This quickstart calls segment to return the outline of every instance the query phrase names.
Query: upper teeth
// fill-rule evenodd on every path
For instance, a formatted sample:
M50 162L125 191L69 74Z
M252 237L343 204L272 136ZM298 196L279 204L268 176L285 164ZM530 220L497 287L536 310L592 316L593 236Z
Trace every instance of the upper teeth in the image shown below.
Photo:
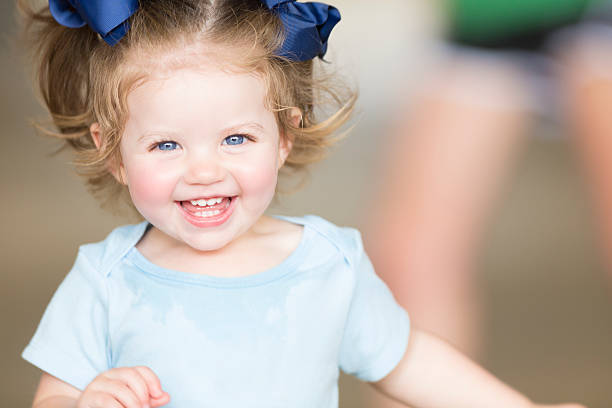
M223 199L222 197L219 197L215 198L194 200L190 201L192 205L196 206L211 206L217 204L219 204Z

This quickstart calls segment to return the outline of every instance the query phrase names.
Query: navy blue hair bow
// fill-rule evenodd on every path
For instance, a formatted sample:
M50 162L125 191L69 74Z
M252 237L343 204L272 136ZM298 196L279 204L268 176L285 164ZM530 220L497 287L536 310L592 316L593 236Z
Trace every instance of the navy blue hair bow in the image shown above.
M129 27L127 20L138 8L138 0L49 0L49 9L54 19L60 24L67 27L74 28L82 27L86 24L97 33L110 45L116 44L126 33Z
M276 55L296 61L304 61L317 57L323 57L327 50L327 41L332 29L340 20L340 13L335 7L317 2L299 3L294 0L262 0L266 7L279 15L285 29L286 38ZM109 45L115 45L126 33L129 27L128 19L138 9L138 0L49 0L49 8L52 15L59 24L72 28L82 27L86 24L103 38Z
M264 4L272 11L278 14L284 26L286 37L281 47L277 52L277 55L296 61L304 61L317 57L323 57L327 50L327 42L332 29L341 19L339 11L334 7L326 4L315 2L299 3L294 0L263 0Z

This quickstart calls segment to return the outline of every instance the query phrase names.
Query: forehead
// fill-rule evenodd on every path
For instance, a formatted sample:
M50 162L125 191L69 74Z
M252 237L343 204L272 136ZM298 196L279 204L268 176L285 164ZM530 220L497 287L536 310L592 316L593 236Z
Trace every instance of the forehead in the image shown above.
M153 71L134 89L127 95L127 104L129 115L128 124L136 122L140 125L150 125L161 124L174 127L181 126L197 126L205 123L209 126L227 126L229 122L263 121L262 125L268 125L273 114L265 105L266 87L264 81L256 74L225 70L213 64L203 64L196 67L190 67L168 70Z
M169 77L176 71L188 69L214 75L217 71L222 72L240 74L249 73L253 74L263 70L251 62L256 59L254 50L237 45L218 45L202 39L197 40L183 40L179 38L174 41L150 47L142 46L137 46L127 51L122 62L125 71L133 76L148 79L160 79ZM254 65L248 69L247 65Z

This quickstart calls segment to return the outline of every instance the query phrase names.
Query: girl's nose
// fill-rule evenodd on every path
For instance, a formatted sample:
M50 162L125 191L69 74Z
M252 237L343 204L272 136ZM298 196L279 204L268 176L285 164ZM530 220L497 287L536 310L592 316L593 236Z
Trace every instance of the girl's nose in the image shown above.
M213 184L223 180L225 178L226 172L221 159L218 154L211 152L199 152L190 155L188 159L184 179L187 184Z

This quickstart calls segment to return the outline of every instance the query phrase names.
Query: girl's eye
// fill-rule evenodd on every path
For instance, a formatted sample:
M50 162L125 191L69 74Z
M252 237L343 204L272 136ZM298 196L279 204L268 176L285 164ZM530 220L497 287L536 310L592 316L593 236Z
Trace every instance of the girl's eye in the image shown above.
M165 142L158 143L156 147L157 147L157 149L164 151L168 151L175 150L178 146L179 145L175 142L171 141L163 141Z
M223 144L232 145L239 145L244 143L246 138L244 135L233 135L226 137L223 142Z

